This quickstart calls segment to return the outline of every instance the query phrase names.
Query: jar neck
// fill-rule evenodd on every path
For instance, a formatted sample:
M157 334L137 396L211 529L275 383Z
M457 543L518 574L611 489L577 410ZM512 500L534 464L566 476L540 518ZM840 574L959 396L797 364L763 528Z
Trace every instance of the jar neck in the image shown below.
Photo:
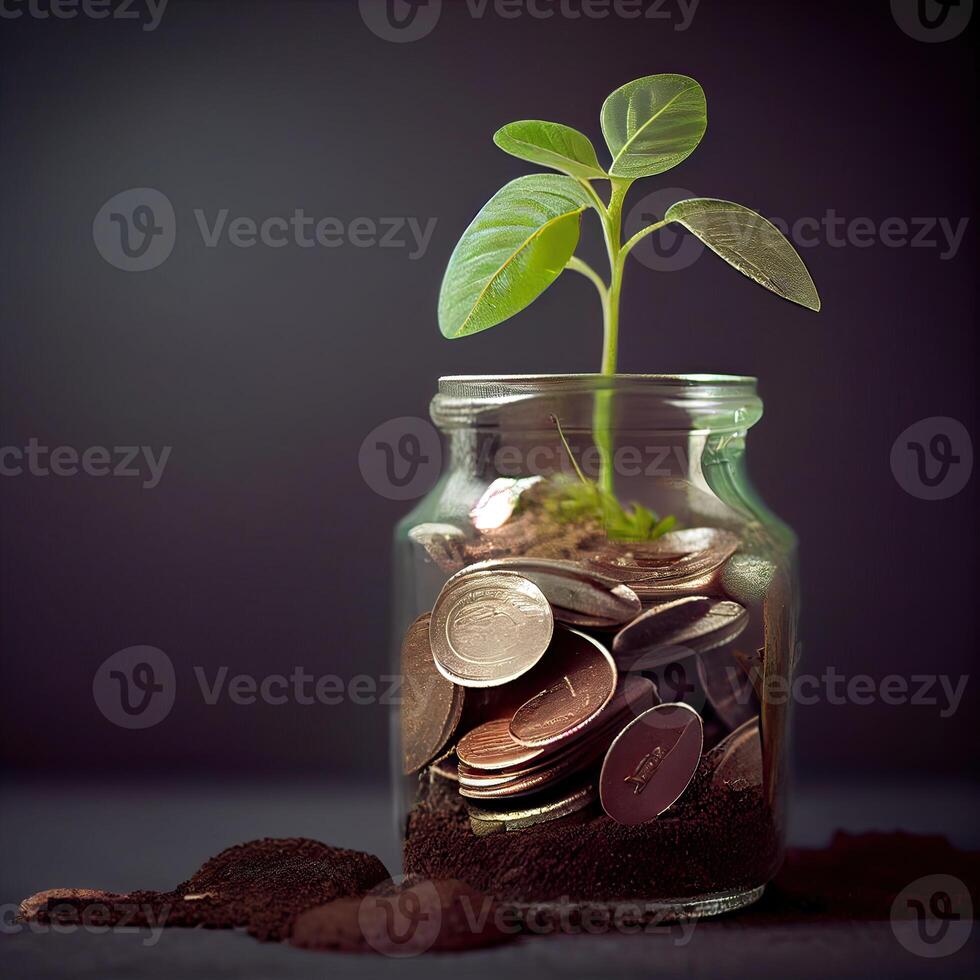
M465 467L475 475L548 476L560 472L595 479L612 470L614 483L639 477L686 480L704 484L704 466L733 463L743 454L747 429L761 417L762 406L752 378L706 375L552 375L544 376L475 376L442 378L431 408L433 419L449 439L451 455L457 467Z

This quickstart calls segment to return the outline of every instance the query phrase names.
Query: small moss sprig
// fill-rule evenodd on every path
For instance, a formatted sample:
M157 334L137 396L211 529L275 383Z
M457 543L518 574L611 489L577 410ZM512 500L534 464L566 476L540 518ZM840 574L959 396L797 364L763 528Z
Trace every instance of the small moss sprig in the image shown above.
M592 520L602 524L608 536L617 540L642 541L654 539L674 528L677 522L673 516L660 518L648 508L635 501L625 508L613 493L604 489L596 482L586 477L579 466L563 432L558 418L552 414L550 418L556 428L563 447L575 472L575 479L565 476L555 478L549 493L542 498L543 508L551 517L561 523L582 523Z

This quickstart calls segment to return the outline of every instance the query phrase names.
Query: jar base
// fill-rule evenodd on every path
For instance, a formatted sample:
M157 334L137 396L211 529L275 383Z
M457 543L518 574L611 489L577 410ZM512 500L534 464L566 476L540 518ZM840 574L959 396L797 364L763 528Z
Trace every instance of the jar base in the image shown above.
M662 925L721 915L742 909L754 903L764 894L764 884L751 889L738 889L656 901L630 900L603 902L544 902L524 903L506 902L508 906L538 921L572 921L613 922L624 926L647 925Z

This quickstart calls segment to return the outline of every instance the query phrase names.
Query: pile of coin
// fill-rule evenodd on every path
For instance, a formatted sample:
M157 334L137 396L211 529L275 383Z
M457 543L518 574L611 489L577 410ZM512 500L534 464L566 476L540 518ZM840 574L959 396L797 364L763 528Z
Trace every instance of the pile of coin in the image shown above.
M741 789L763 781L757 690L764 651L716 660L748 627L750 612L719 587L740 542L734 534L720 529L697 528L672 532L642 546L610 543L581 561L509 556L470 564L448 578L431 610L412 623L403 642L402 761L406 774L426 769L457 784L476 834L515 830L582 811L598 799L608 816L623 824L643 823L665 814L683 794L703 761L711 766L712 785ZM664 703L651 675L668 663L694 657L699 681L711 710L711 724L723 731L705 753L706 729L702 716L685 702ZM743 667L733 681L730 663Z

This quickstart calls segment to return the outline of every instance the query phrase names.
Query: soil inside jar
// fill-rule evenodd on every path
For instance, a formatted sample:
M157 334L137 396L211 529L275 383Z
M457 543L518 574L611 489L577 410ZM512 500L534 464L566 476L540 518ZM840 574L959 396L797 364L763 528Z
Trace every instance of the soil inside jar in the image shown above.
M558 901L597 902L647 900L651 895L680 898L762 885L774 875L782 858L779 837L761 787L741 789L711 787L711 769L703 763L683 798L658 820L636 826L624 826L593 810L518 831L476 836L471 829L466 807L454 784L430 771L420 777L420 796L408 816L404 853L405 872L436 878L452 875L501 900L521 902Z

